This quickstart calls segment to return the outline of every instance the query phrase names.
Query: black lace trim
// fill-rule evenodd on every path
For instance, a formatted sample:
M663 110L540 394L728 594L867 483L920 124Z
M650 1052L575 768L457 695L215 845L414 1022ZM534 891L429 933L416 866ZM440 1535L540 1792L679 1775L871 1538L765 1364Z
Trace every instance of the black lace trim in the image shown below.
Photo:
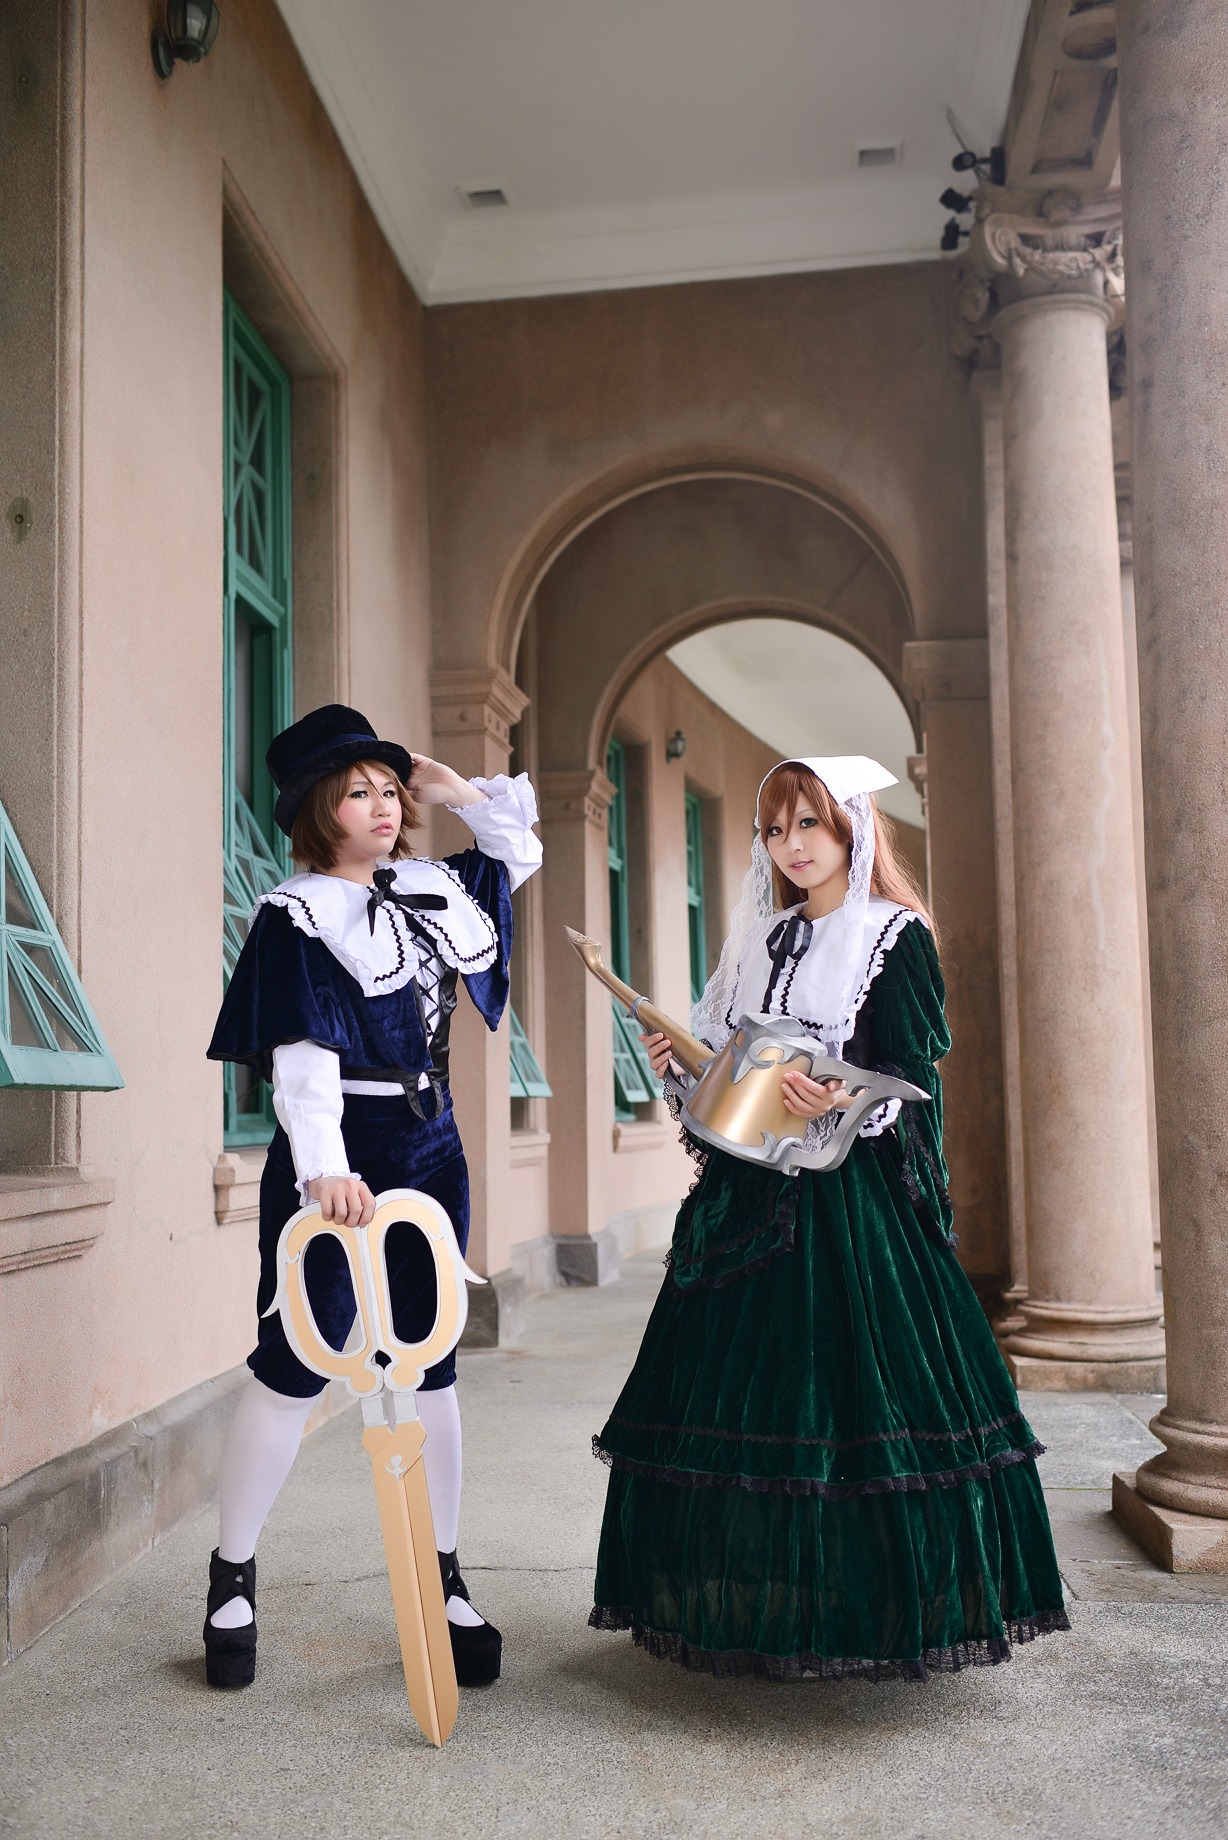
M489 937L489 944L472 954L462 954L441 922L426 921L425 926L432 943L437 947L441 939L446 942L460 968L482 959L493 946L498 956L499 943L497 931L491 918L465 887L460 875L445 862L431 860L431 866L441 870L451 878L464 898L474 910L484 924Z
M393 910L386 909L397 950L397 963L391 971L376 977L373 982L380 983L392 980L400 975L405 966L405 953L403 936L395 921ZM424 1036L428 1034L425 1025L425 1016L420 1016L423 1023ZM433 947L435 942L431 941Z
M688 1471L669 1466L650 1465L607 1451L596 1434L593 1439L593 1455L607 1467L680 1487L742 1488L751 1493L817 1497L826 1500L843 1500L878 1494L925 1491L930 1489L952 1487L968 1481L987 1479L998 1470L1036 1459L1046 1448L1038 1441L997 1454L992 1458L941 1471L915 1472L896 1477L876 1477L853 1483L834 1483L812 1478L767 1478L736 1474Z
M295 901L304 911L318 936L321 930L318 922L311 908L306 899L296 893L284 891L282 898L286 901Z
M755 1677L778 1681L864 1679L879 1682L901 1678L924 1683L934 1674L953 1674L971 1667L998 1665L1012 1660L1012 1644L1022 1645L1047 1634L1071 1630L1066 1610L1051 1611L1020 1619L1007 1619L1002 1638L972 1639L941 1648L923 1650L919 1658L881 1659L822 1656L807 1652L798 1655L772 1656L746 1650L714 1651L691 1644L679 1635L652 1629L640 1623L630 1609L596 1605L588 1618L590 1628L609 1631L630 1631L635 1644L658 1659L672 1660L691 1671L710 1673L718 1678Z
M768 1227L758 1226L746 1233L723 1243L703 1255L702 1263L748 1245L774 1229L780 1231L777 1243L761 1256L748 1261L725 1273L709 1278L697 1278L684 1286L676 1277L676 1257L672 1246L664 1261L675 1289L684 1295L694 1289L718 1289L743 1280L780 1257L793 1252L795 1243L798 1187L795 1181L785 1181ZM682 1204L679 1217L685 1212L688 1226L696 1205L695 1190L698 1178Z
M631 1421L615 1413L608 1422L636 1431L674 1435L698 1435L754 1444L817 1447L833 1450L846 1450L874 1444L908 1440L923 1442L956 1441L987 1435L1023 1419L1024 1413L1020 1410L988 1422L960 1430L951 1428L939 1431L921 1431L907 1428L878 1432L847 1440L734 1431L718 1428Z
M681 1101L676 1092L667 1088L664 1093L665 1104L673 1121L679 1128L679 1142L697 1167L697 1173L688 1192L688 1198L694 1191L708 1163L710 1154L709 1148L692 1136L681 1122Z
M793 1250L793 1236L791 1230L788 1238L761 1256L747 1261L733 1270L712 1278L698 1279L687 1285L680 1285L674 1275L674 1259L672 1251L668 1253L664 1262L674 1289L683 1295L700 1290L717 1290L742 1281L758 1272Z

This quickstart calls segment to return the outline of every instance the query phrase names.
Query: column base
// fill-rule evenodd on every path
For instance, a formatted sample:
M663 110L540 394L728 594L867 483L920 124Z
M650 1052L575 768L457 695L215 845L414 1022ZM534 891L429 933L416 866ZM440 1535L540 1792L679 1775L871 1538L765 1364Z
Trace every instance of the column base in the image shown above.
M618 1236L609 1226L594 1234L556 1236L555 1253L560 1284L570 1286L599 1286L615 1282L620 1274Z
M1017 1388L1021 1390L1064 1392L1101 1391L1116 1393L1164 1393L1166 1389L1166 1365L1163 1357L1141 1360L1058 1359L1019 1354L1008 1348L1003 1348L1003 1357Z
M1165 1571L1178 1574L1228 1572L1228 1520L1185 1513L1152 1502L1138 1491L1135 1472L1115 1472L1112 1489L1112 1513L1125 1532Z
M467 1322L459 1345L462 1350L504 1347L519 1342L525 1330L525 1282L521 1275L510 1268L491 1276L484 1285L469 1289Z

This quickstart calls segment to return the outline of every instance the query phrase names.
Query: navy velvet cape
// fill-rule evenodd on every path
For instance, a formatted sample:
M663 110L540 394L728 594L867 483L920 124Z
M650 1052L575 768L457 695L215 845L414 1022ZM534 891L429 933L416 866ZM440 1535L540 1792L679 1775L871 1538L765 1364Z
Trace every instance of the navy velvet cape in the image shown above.
M267 902L259 907L229 984L207 1053L210 1059L242 1063L271 1084L274 1048L307 1039L339 1054L342 1078L403 1078L413 1085L431 1062L413 982L398 990L369 999L323 941L299 930L284 907ZM443 859L495 925L499 954L488 970L462 974L465 987L490 1030L496 1030L508 1000L513 923L507 866L473 849Z

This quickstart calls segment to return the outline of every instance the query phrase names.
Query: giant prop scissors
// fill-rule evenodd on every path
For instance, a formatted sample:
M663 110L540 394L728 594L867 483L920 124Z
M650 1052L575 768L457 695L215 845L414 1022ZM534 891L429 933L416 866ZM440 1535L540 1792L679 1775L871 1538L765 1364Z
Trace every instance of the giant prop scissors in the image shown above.
M370 1225L351 1229L325 1220L317 1204L303 1208L286 1223L277 1246L277 1293L266 1315L280 1310L288 1342L303 1364L323 1377L342 1379L363 1404L363 1447L371 1458L409 1704L417 1724L431 1743L442 1747L453 1729L458 1709L458 1691L422 1453L426 1434L417 1413L416 1392L426 1370L457 1345L467 1318L467 1282L485 1282L466 1266L447 1213L435 1200L413 1189L390 1189L379 1195ZM404 1222L425 1236L435 1264L437 1303L434 1324L423 1342L405 1343L395 1334L385 1252L388 1230ZM311 1242L324 1234L336 1238L345 1254L357 1307L359 1345L336 1350L323 1338L313 1314L305 1285L304 1256Z

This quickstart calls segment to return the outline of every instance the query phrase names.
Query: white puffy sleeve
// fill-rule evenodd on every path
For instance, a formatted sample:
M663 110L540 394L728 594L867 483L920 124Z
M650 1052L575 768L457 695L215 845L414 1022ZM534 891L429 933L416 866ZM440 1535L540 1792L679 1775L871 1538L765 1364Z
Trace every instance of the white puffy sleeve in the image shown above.
M275 1112L289 1140L300 1192L304 1206L311 1200L307 1187L315 1178L358 1175L350 1170L341 1129L343 1104L338 1053L308 1039L276 1047L273 1052L273 1097Z
M498 775L490 779L475 777L469 782L486 796L485 801L450 808L470 827L479 851L507 866L512 891L522 885L541 865L543 853L541 840L531 828L538 820L536 794L526 774L513 777Z

